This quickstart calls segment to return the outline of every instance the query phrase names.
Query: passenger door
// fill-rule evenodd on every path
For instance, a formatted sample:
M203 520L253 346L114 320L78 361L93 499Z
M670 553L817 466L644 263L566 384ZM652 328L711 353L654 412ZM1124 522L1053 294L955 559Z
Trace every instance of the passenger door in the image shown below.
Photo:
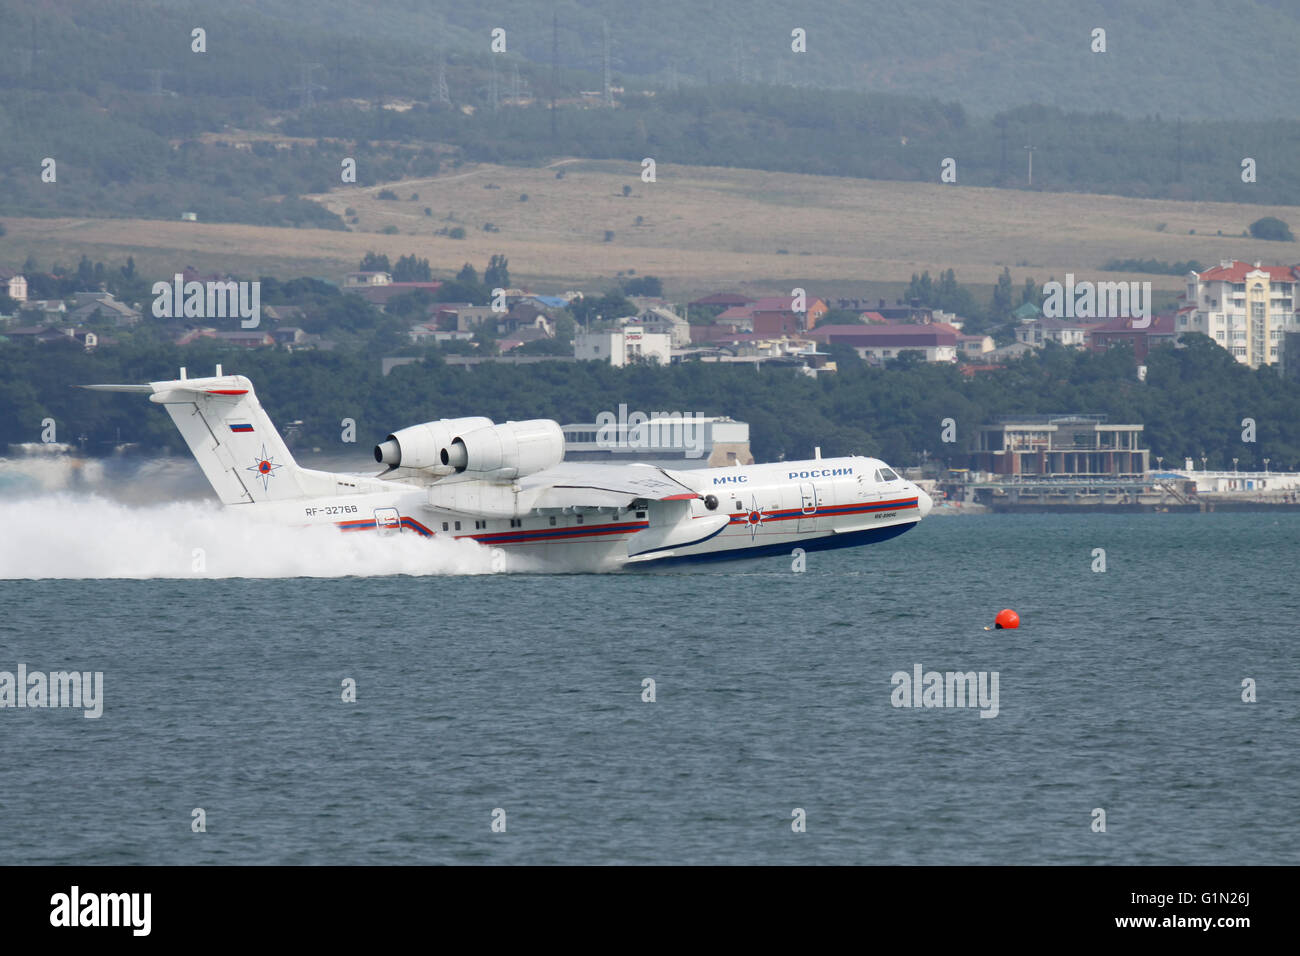
M801 500L801 513L797 523L797 531L801 533L817 530L818 490L817 486L809 482L799 484L799 489Z
M377 508L374 513L376 526L380 533L385 534L399 533L401 529L400 515L396 508Z

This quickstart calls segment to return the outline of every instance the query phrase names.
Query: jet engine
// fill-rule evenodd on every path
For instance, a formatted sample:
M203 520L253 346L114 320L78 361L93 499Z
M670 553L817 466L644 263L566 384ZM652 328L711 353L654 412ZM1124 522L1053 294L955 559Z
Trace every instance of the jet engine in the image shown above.
M552 420L534 420L494 425L489 418L474 417L430 422L402 429L390 435L373 449L376 462L390 466L423 470L438 476L469 472L481 477L511 479L528 475L560 463L563 459L564 441L562 429Z
M550 420L531 420L490 426L461 432L442 452L441 464L458 472L471 472L498 478L515 478L529 475L560 463L564 454L564 436L558 424Z
M492 426L492 421L484 417L468 417L429 422L402 429L387 436L386 440L375 446L374 453L376 462L396 468L430 469L437 474L450 474L457 470L444 464L445 451L459 434Z

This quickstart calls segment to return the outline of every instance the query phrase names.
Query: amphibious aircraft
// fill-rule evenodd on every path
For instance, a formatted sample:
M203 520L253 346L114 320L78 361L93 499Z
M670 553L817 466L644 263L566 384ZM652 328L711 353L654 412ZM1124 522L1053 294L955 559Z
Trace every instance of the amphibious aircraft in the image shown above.
M347 533L469 538L501 552L529 569L610 570L644 564L736 559L870 544L896 537L918 524L932 509L930 496L877 459L857 456L726 467L672 470L649 464L565 463L563 431L553 420L494 422L485 417L433 420L394 431L375 446L374 457L386 470L376 476L324 472L299 466L256 397L252 383L241 375L224 375L218 365L216 376L178 379L141 384L84 386L92 390L140 393L167 410L220 500L227 506L256 509L269 521L298 525L332 525Z

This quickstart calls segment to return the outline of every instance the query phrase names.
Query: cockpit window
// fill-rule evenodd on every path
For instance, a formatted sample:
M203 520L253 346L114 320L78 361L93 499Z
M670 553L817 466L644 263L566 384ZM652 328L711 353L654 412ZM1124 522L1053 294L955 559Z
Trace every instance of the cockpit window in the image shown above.
M886 467L879 472L878 473L878 477L883 476L883 481L893 481L898 480L898 476L891 468Z

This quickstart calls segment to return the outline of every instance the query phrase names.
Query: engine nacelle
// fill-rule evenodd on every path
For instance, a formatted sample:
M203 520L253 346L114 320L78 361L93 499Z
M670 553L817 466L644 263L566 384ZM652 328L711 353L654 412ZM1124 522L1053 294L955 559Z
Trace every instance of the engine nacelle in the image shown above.
M489 426L463 432L451 442L441 463L459 472L471 472L497 478L518 478L561 463L564 453L564 437L559 425L551 420L531 420Z
M427 469L438 475L452 474L456 469L446 464L447 452L452 443L460 434L492 426L492 421L484 417L468 417L429 422L402 429L390 435L374 449L375 461L395 467Z

